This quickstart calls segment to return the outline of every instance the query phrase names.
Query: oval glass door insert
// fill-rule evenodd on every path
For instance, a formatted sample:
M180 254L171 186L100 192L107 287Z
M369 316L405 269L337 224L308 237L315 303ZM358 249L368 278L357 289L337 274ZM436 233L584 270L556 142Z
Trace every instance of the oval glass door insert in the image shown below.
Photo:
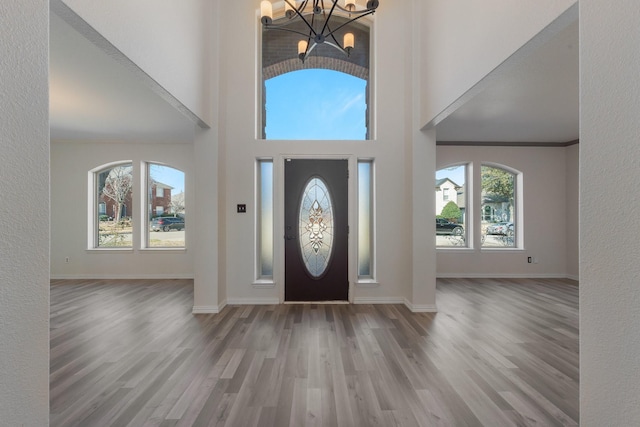
M315 278L320 277L325 271L328 265L332 251L334 230L333 223L333 208L329 191L324 181L319 177L314 177L309 180L302 194L299 218L299 241L302 257L307 271Z

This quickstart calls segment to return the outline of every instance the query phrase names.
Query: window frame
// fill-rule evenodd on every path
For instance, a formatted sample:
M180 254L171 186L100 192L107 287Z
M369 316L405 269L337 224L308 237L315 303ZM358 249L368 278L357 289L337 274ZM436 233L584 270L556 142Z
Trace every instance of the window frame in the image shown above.
M376 174L375 158L358 158L356 163L357 195L357 225L356 262L357 284L377 284L377 267L376 220L376 196L376 182L375 178ZM368 249L369 255L368 259L369 265L368 274L361 274L361 242L360 238L363 231L361 226L363 221L361 215L361 202L368 202L368 210L369 214L367 220L368 226L366 232L368 235ZM364 164L369 164L368 177L368 191L367 200L363 201L361 190L362 178L360 166Z
M157 216L152 208L153 204L151 198L157 198L157 192L158 188L156 185L156 191L152 191L151 180L151 167L154 165L162 167L170 168L182 173L185 198L187 193L187 181L185 171L170 164L154 161L141 161L141 168L144 178L140 180L142 189L141 194L145 194L141 204L140 215L142 225L140 232L142 235L140 247L141 250L160 251L174 250L177 251L183 251L187 249L188 241L188 235L186 227L186 218L183 230L185 234L184 239L184 245L180 246L150 246L151 226L151 220L150 215ZM163 187L163 194L161 198L165 197L165 190ZM167 212L165 211L161 215Z
M132 230L130 246L99 246L100 221L99 216L101 215L99 206L100 202L98 188L99 175L107 170L122 166L130 166L132 183L131 190L131 211L135 213L136 199L135 193L136 171L134 165L133 160L118 160L100 165L88 171L88 187L87 228L87 250L92 251L133 251L134 247L134 238L135 223L134 216L131 215ZM108 215L108 210L105 203L105 214Z
M273 157L265 157L263 158L257 158L255 162L255 207L256 205L254 222L255 226L254 246L255 250L254 261L254 285L272 285L274 281L276 267L275 244L275 165ZM267 164L271 165L270 181L269 185L270 189L270 203L271 219L265 225L265 219L263 215L264 208L262 187L263 181L262 166ZM264 274L264 261L263 257L264 253L263 242L265 232L270 235L271 243L270 253L271 263L271 274Z
M435 245L437 250L466 250L473 249L473 244L474 216L473 214L474 210L471 202L473 199L472 195L474 186L471 178L473 178L473 162L461 162L459 163L454 163L442 166L435 171L434 177L437 181L435 174L442 170L460 167L464 167L464 177L465 181L463 185L465 189L464 199L465 203L464 221L462 225L464 232L462 235L464 245L437 245L437 233L434 237L436 242ZM445 200L443 195L443 202L454 201L457 203L457 190L456 190L454 199ZM441 214L435 213L436 217ZM435 202L435 194L437 190L434 194L434 204ZM436 233L435 228L433 233ZM443 207L447 204L445 203Z
M376 118L376 83L375 62L376 20L375 13L358 19L357 24L366 27L368 31L368 75L365 92L366 100L366 112L365 116L366 124L366 136L364 140L357 141L375 141L377 137ZM256 19L255 29L256 33L255 66L256 85L255 96L255 125L254 136L255 140L262 141L280 141L265 138L266 105L265 88L265 79L263 73L263 27L259 19ZM284 18L285 13L284 2L282 6L277 8L274 4L273 13L273 21ZM260 16L260 8L255 10L256 16ZM326 68L336 71L341 71L334 68Z
M524 176L523 172L504 164L494 162L480 161L479 204L479 210L481 213L479 220L481 238L479 247L482 252L490 252L519 251L524 250L524 211L523 182ZM482 200L482 195L483 191L482 184L482 167L485 166L502 170L513 175L513 208L514 210L512 223L514 224L513 244L508 246L484 246L485 235L482 234L482 223L485 215Z

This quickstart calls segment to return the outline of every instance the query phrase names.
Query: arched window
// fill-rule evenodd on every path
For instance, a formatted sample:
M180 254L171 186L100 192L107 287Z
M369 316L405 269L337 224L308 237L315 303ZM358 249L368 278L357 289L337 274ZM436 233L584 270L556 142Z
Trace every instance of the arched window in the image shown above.
M90 172L92 191L93 208L91 214L94 226L90 236L90 246L97 248L132 248L132 224L133 170L132 163L126 161L103 165Z
M148 225L146 235L146 248L185 248L186 223L185 182L185 173L177 169L166 165L152 163L147 163L146 181L147 185L147 209Z
M436 247L464 247L468 246L467 241L468 232L467 221L467 164L446 167L436 171L435 193L436 227Z
M140 168L142 172L140 181L148 188L140 193L133 192L134 182L137 178L132 161L121 161L102 165L89 171L90 189L89 199L93 201L90 205L89 219L89 248L132 249L134 242L144 248L185 248L185 221L186 215L185 192L185 173L177 169L166 165L151 163L142 163ZM132 237L142 236L140 242Z
M355 44L349 55L333 47L327 42L315 45L303 62L298 56L297 48L300 35L294 32L262 29L262 110L260 134L263 139L340 140L361 140L370 139L369 124L370 120L369 95L370 29L363 20L349 24L349 31L354 34ZM295 20L277 19L273 22L294 31L305 31L304 24ZM330 21L337 26L345 20L335 15ZM340 38L343 34L335 34Z
M265 81L264 89L266 98L264 131L266 139L301 140L367 140L367 124L366 81L342 72L322 69L309 69L289 72Z
M517 199L518 195L517 188L517 182L518 174L498 165L482 164L481 169L481 177L482 219L481 224L483 248L517 247Z

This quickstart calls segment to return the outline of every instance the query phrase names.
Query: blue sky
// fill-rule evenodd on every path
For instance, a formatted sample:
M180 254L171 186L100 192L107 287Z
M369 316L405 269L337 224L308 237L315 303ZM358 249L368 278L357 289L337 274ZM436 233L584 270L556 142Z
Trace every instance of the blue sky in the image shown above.
M265 82L267 98L267 109L266 132L267 139L290 139L327 140L343 139L364 140L366 135L366 81L341 72L322 69L308 69L287 73L270 79Z
M459 165L453 167L441 169L436 172L436 179L448 178L457 184L461 186L465 184L465 165Z
M177 194L184 191L184 174L182 171L166 166L156 164L152 164L150 170L151 175L155 180L173 187L172 194Z

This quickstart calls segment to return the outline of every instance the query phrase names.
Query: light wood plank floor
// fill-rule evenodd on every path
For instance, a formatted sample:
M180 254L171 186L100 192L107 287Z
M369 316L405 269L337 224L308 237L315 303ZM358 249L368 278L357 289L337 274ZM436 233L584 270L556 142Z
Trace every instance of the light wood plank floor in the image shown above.
M437 314L413 314L401 305L314 305L228 306L218 315L191 315L193 284L188 280L81 281L51 281L50 425L54 426L516 426L578 425L578 286L569 280L443 279L438 281Z

